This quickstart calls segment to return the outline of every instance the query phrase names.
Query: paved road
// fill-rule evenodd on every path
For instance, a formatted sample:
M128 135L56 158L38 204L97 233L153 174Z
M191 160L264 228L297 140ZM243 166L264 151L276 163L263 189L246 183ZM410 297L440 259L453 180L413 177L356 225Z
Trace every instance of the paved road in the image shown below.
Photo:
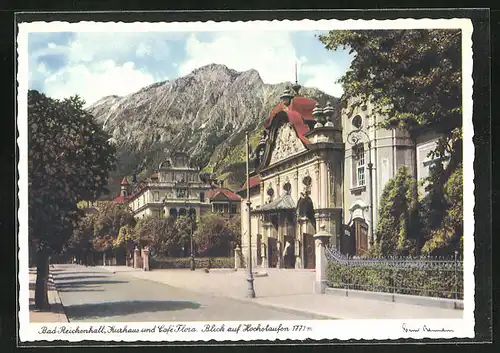
M153 281L135 278L122 273L112 273L102 268L67 265L57 265L52 270L57 287L68 318L70 322L81 321L117 322L172 321L229 321L236 320L240 321L251 320L308 320L315 318L311 316L299 315L233 299L200 294Z

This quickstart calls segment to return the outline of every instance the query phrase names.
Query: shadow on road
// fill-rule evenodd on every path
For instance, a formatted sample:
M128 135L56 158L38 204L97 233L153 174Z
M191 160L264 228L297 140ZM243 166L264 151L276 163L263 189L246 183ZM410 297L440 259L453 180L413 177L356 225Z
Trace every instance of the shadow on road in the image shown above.
M104 271L79 271L81 272L75 271L71 271L55 273L52 273L52 270L51 272L55 278L56 277L70 275L76 275L80 274L84 275L91 274L99 274L101 275L109 273L110 272Z
M188 301L142 301L125 301L111 302L95 303L75 305L65 306L66 314L70 317L72 321L85 318L118 316L149 312L171 311L189 309L197 309L201 306L199 303Z
M82 273L82 276L57 276L57 281L76 280L86 279L93 278L110 278L110 276L102 275L87 275L87 273Z
M58 288L66 286L81 286L94 285L111 284L124 283L128 283L128 281L124 280L90 280L76 281L60 282L58 279L56 282L57 289Z
M99 287L95 289L93 288L89 288L88 286L80 287L73 287L73 286L71 287L58 289L58 292L102 292L106 290L102 289L97 289L101 287Z

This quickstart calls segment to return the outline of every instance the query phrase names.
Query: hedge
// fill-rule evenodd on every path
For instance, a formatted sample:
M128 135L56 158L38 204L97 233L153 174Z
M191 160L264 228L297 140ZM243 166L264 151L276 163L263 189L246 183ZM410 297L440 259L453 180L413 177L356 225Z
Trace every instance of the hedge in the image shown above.
M150 258L150 265L151 269L186 269L191 267L191 257L183 257L181 258ZM206 258L195 258L195 268L234 268L234 257L226 257L210 258L204 257Z
M456 277L454 268L442 268L438 267L428 268L423 268L407 267L397 268L386 265L360 266L345 266L337 263L329 262L327 266L327 279L329 287L393 293L436 297L454 299L457 294L457 299L463 299L463 277L460 268Z

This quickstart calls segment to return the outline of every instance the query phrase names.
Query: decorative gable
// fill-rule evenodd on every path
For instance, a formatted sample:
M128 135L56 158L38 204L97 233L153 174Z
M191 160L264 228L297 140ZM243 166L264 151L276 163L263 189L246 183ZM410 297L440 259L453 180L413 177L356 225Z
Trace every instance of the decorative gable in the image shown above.
M283 124L278 131L271 157L270 164L273 164L294 155L306 150L305 146L299 138L293 126L290 122Z

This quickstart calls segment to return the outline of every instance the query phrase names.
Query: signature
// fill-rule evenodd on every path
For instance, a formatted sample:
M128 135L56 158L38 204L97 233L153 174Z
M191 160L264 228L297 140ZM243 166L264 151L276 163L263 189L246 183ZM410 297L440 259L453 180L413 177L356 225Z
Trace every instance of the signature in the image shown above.
M430 332L454 332L454 330L452 329L447 329L443 327L431 327L427 325L420 326L410 327L405 323L402 323L402 328L405 333L409 333Z

